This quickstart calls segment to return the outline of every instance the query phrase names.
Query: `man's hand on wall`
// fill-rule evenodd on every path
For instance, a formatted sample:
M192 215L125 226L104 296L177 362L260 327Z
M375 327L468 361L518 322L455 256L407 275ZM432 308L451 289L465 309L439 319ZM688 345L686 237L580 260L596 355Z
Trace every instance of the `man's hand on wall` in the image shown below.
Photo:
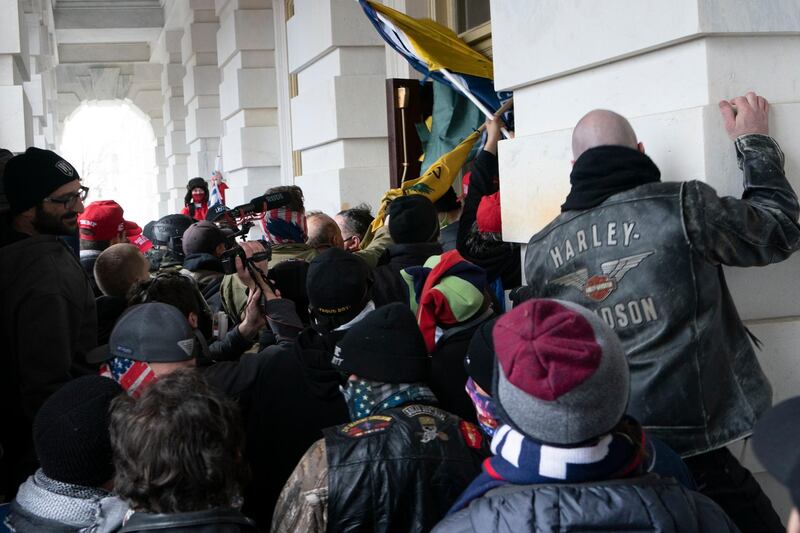
M768 120L769 104L766 99L750 91L746 95L737 97L730 100L723 100L718 103L723 118L725 130L733 141L740 136L750 134L758 134L769 135Z

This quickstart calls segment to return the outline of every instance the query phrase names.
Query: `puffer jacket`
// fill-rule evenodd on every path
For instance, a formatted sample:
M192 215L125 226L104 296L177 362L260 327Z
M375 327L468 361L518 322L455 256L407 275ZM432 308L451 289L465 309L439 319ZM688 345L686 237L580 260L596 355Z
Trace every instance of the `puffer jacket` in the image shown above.
M646 477L597 483L550 485L509 485L492 490L474 501L465 509L447 517L433 529L433 533L466 533L491 531L498 533L557 532L561 533L623 531L670 533L723 533L739 531L726 514L713 501L698 493L685 489L672 479L667 480L651 475Z
M526 253L525 272L531 295L573 301L597 313L619 334L631 367L631 396L628 412L642 423L649 433L661 439L684 457L707 452L749 435L756 420L771 404L771 388L759 365L747 331L738 314L726 284L721 265L759 266L784 260L800 247L799 202L783 172L784 156L774 139L763 135L744 135L735 142L740 166L744 171L743 198L719 197L711 187L698 181L650 183L620 192L589 209L565 211L530 240Z

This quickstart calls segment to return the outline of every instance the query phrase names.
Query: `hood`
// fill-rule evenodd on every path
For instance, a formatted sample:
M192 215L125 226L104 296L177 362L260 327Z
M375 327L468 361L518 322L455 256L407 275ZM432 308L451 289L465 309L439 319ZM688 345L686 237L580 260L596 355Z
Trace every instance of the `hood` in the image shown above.
M434 255L439 255L443 253L442 244L438 242L420 243L413 243L395 244L389 247L385 252L381 260L381 264L392 264L402 269L413 266L418 266L424 264L427 259Z
M206 270L223 273L223 268L220 259L211 254L205 253L198 253L194 254L191 254L185 257L183 263L183 267L191 272L195 272L199 270Z
M300 361L309 386L315 396L320 399L343 399L339 387L346 382L346 378L332 366L331 361L336 344L344 335L346 331L337 331L322 335L311 328L306 328L298 336L295 346L295 352Z

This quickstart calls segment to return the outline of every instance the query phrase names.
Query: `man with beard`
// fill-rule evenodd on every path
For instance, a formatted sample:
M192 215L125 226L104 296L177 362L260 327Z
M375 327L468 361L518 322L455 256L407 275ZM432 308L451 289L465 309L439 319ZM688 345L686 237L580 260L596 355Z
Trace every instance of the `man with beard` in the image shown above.
M54 152L30 147L26 152L11 159L5 167L3 179L10 210L0 218L0 344L0 402L4 414L0 442L4 451L0 464L0 497L13 498L17 486L36 469L36 461L31 440L31 423L42 403L62 385L75 377L95 371L85 360L86 353L95 346L97 334L95 302L88 279L76 256L58 237L76 235L79 215L83 210L88 188L81 186L78 171Z

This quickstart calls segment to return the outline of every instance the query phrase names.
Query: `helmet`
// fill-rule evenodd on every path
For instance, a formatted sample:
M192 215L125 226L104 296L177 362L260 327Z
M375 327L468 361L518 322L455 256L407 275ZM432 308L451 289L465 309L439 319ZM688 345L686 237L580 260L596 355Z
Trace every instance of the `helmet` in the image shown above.
M171 251L182 254L182 237L187 228L193 224L194 220L188 216L180 214L172 214L161 218L152 226L152 241L158 245L163 246L167 246Z

